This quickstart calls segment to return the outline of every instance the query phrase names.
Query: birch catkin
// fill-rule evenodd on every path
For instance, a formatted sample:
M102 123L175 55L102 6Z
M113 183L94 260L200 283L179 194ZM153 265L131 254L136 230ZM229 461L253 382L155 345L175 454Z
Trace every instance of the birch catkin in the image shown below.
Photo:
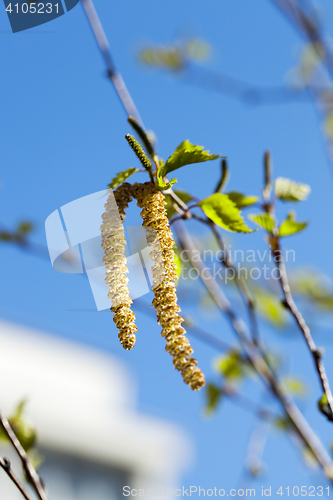
M105 282L109 287L108 298L112 300L111 312L113 312L113 320L119 331L118 336L122 345L126 350L130 350L135 344L137 327L134 323L135 316L131 308L132 301L129 295L127 274L128 272L126 265L127 260L124 254L126 242L123 224L125 216L125 211L129 203L132 199L131 190L132 186L128 183L123 183L113 192L111 192L105 205L105 211L102 217L101 233L102 237L102 248L104 251L103 263L106 269L106 275Z
M200 369L196 366L197 362L191 355L193 351L185 335L185 330L181 325L184 320L178 313L181 309L177 304L177 299L174 281L176 280L173 246L174 242L166 214L164 195L156 189L153 183L147 182L143 184L134 183L132 192L137 201L138 206L142 209L141 214L143 225L147 231L147 244L152 247L150 256L154 263L152 267L153 283L152 289L155 296L153 302L157 315L158 322L162 327L161 335L167 340L166 349L172 356L175 368L181 372L184 381L194 390L199 390L205 383L204 376ZM154 230L149 233L149 229Z

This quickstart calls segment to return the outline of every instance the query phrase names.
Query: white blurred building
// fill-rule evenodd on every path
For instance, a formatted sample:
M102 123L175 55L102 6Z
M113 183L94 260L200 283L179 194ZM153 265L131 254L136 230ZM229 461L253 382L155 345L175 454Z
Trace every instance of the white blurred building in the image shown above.
M26 413L33 420L38 432L38 446L45 460L39 472L47 484L50 500L111 500L124 499L123 487L127 485L137 489L163 487L175 489L191 454L189 443L182 432L172 424L138 413L135 408L135 385L126 369L117 359L96 350L10 323L0 321L0 406L4 414L9 415L23 398L28 398ZM18 500L22 498L5 474L0 469L0 500ZM9 448L0 448L1 456L9 456Z

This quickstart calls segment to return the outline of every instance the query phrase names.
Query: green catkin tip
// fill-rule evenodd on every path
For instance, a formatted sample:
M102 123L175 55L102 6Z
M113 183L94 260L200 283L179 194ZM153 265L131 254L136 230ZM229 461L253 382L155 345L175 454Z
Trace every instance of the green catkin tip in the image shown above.
M149 155L153 158L155 153L153 147L153 146L148 137L146 132L145 131L137 122L132 116L129 116L128 121L132 127L138 135L144 144L147 150Z
M128 133L125 137L130 146L138 158L145 169L151 174L152 172L152 165L141 146L135 138L129 134Z

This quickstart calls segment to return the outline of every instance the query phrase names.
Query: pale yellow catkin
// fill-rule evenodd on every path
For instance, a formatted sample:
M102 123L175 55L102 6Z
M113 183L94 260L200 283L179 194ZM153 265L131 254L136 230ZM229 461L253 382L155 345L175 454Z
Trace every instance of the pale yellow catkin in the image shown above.
M153 283L152 287L155 297L153 302L157 315L158 322L162 327L161 335L167 340L166 349L172 356L175 368L180 371L184 381L194 390L199 390L205 383L204 375L197 366L197 362L191 355L193 351L185 334L185 330L181 325L184 320L179 314L180 308L177 304L177 296L174 282L177 278L175 271L174 252L173 248L174 242L166 212L164 195L158 191L152 181L141 184L135 183L132 187L132 193L142 211L141 216L143 220L143 225L147 231L147 244L152 247L150 256L154 263L152 267ZM155 230L149 234L149 229Z
M118 336L122 345L126 350L130 350L135 344L137 327L134 323L135 315L131 309L132 300L129 295L128 282L125 252L126 241L123 224L125 216L125 211L129 203L132 199L131 191L132 187L129 183L123 183L113 192L111 192L105 205L105 211L102 217L101 233L102 237L102 248L104 251L103 263L106 269L106 273L105 282L109 288L108 298L112 301L111 311L113 314L113 320L119 331Z

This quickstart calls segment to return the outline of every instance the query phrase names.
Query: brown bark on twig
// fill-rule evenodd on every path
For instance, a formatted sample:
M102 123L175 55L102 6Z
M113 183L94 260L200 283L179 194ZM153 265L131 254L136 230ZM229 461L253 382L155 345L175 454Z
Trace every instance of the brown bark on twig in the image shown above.
M12 470L10 461L6 458L1 459L0 457L0 466L5 472L9 477L21 493L26 500L32 500L28 493L16 476Z
M26 475L28 480L35 492L37 496L40 500L48 500L45 491L44 487L40 478L38 474L32 464L30 459L18 439L6 417L3 416L0 411L0 423L3 430L17 453L22 464L23 469Z
M284 392L275 376L267 364L257 347L251 339L247 327L241 318L236 315L229 302L213 277L205 267L202 261L197 258L191 261L192 265L197 271L203 283L222 312L226 315L230 322L232 328L239 339L247 355L253 366L270 391L279 401L288 417L296 432L307 447L309 447L318 462L321 466L326 476L333 482L333 463L329 455L316 435L292 399ZM195 246L183 223L181 221L175 224L177 235L184 249L188 250L188 255L194 254Z

